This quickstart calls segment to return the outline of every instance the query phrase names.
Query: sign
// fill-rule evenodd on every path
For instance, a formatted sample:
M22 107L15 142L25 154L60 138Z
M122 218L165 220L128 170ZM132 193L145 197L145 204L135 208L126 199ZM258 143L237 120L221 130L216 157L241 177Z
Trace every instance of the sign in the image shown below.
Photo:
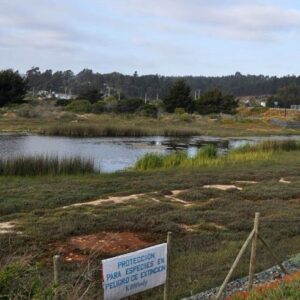
M108 259L102 261L103 271L103 278L104 300L116 300L153 288L157 286L162 285L166 282L167 266L167 243L158 245L123 255Z

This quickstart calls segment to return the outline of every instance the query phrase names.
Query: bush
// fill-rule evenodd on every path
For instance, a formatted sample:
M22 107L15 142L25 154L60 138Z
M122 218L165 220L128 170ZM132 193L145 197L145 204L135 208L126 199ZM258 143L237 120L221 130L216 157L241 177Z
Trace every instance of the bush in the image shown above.
M118 102L117 107L117 112L122 113L134 113L140 108L144 105L144 101L141 99L126 99Z
M180 115L180 120L186 122L191 122L192 120L192 119L191 115L187 113L184 113Z
M156 105L150 104L148 103L146 104L142 107L141 107L139 111L141 115L148 117L157 118L158 114L158 109Z
M62 107L69 105L70 104L70 100L63 99L60 99L56 100L56 101L55 105L58 106L64 106Z
M92 110L92 105L89 101L85 100L74 100L76 101L72 101L69 105L66 106L66 110L76 113L90 113Z
M178 115L181 115L185 113L185 109L180 107L179 107L175 109L174 113Z
M92 107L92 112L97 114L104 113L106 110L106 105L104 101L99 101L95 103L94 103Z

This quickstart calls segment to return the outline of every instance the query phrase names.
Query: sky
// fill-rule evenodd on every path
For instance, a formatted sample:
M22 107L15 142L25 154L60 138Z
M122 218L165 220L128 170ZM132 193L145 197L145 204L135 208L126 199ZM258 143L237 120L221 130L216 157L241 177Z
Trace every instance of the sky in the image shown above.
M0 69L12 68L24 72L34 66L44 69L63 70L71 69L75 72L88 68L101 73L119 72L132 75L136 70L139 74L184 75L194 75L215 76L233 74L238 71L244 74L285 75L300 75L300 0L254 0L250 1L240 0L95 0L0 0Z

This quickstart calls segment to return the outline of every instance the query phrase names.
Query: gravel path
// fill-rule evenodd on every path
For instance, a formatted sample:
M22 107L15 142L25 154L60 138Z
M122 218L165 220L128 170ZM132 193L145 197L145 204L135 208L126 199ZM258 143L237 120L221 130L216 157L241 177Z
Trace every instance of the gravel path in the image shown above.
M281 271L278 266L274 266L262 272L255 274L254 285L258 285L266 283L282 277L283 275ZM235 280L229 283L228 284L225 290L224 297L228 296L240 291L246 291L248 287L248 276ZM219 287L217 287L200 293L191 297L185 298L182 300L205 300L214 299L213 296L217 294ZM290 273L292 273L300 270L300 254L295 257L282 263L286 269Z

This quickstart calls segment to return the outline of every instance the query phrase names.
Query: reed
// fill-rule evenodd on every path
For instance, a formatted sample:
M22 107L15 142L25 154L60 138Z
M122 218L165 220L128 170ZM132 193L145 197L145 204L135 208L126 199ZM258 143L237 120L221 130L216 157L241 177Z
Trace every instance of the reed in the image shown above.
M77 156L73 157L67 157L59 158L56 156L21 156L23 155L9 158L0 158L0 175L5 176L28 176L51 175L56 175L79 174L94 173L94 163L92 159L88 159Z
M154 154L147 154L136 162L135 169L137 170L168 169L178 167L207 167L222 166L228 164L242 163L248 161L263 161L272 159L277 152L284 151L295 151L300 150L300 143L295 141L269 141L254 145L248 144L239 148L231 150L225 155L218 155L217 148L213 145L208 145L199 150L198 151L195 157L188 157L187 152L178 152L166 155Z
M118 122L113 125L109 125L77 124L75 123L71 124L55 125L44 128L39 130L39 134L54 136L86 137L131 137L152 136L156 135L167 136L172 136L176 137L200 135L201 131L190 128L151 128L151 126L147 125L138 126L133 124L128 125L124 125Z
M260 143L253 145L247 144L236 149L232 151L235 152L239 153L248 152L260 152L258 151L267 152L275 151L273 152L284 151L293 151L300 150L300 142L298 141L293 140L279 141L269 140L271 141L264 141Z
M42 129L39 133L44 135L57 136L83 137L139 137L154 134L150 132L152 131L147 131L147 132L140 128L124 126L99 126L84 124L71 124L73 125L53 126L48 128Z

